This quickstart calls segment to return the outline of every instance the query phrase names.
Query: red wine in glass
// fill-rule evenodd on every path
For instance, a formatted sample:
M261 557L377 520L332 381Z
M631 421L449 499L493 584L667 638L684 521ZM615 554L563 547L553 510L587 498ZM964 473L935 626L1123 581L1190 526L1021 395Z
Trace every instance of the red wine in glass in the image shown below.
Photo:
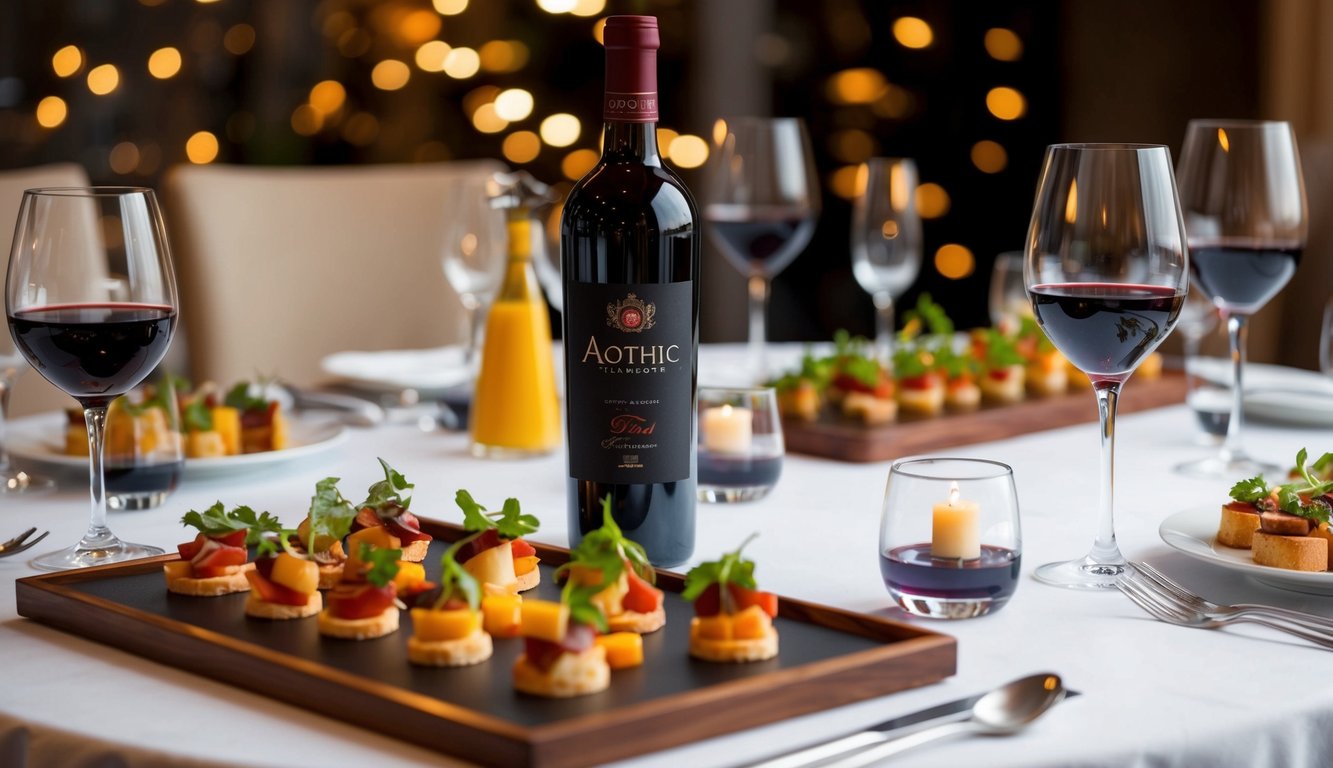
M705 209L705 218L709 225L709 230L725 256L745 275L755 271L771 276L781 272L803 249L813 235L815 219L808 209L789 207L757 207L714 204Z
M902 546L880 553L880 569L886 587L893 593L913 598L930 598L956 600L969 599L990 600L994 611L1012 596L1018 583L1021 566L1021 555L1012 549L991 545L982 545L979 558L961 562L956 559L936 560L931 556L932 544L926 543Z
M168 306L125 303L58 305L25 309L9 315L9 321L16 344L42 375L85 405L104 405L137 385L153 370L166 353L176 318L176 311Z
M1184 304L1185 295L1170 286L1098 283L1035 284L1029 291L1035 315L1052 342L1074 365L1094 379L1127 376L1166 336Z
M1258 311L1288 283L1298 267L1303 249L1295 244L1266 244L1221 240L1212 242L1192 240L1190 244L1190 262L1191 272L1202 291L1224 310L1251 314Z

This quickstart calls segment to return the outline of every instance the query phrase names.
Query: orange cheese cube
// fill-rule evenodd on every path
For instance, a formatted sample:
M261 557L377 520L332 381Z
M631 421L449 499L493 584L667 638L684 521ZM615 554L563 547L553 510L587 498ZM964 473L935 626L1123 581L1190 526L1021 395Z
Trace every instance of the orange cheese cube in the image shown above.
M520 595L486 595L482 600L481 605L484 627L487 633L496 637L518 637L521 629L521 608L524 601Z
M286 552L282 552L275 559L269 579L275 583L306 595L312 594L318 590L319 574L318 566L316 562L298 557Z
M522 575L530 572L537 567L539 560L538 556L529 556L514 558L514 570L516 575Z
M712 616L696 617L692 620L691 628L692 634L703 639L718 640L733 640L733 621L730 615L720 613Z
M436 610L425 608L413 608L411 612L415 638L421 642L437 642L463 639L482 628L482 617L480 612L467 608L444 610Z
M241 430L239 410L233 407L221 406L210 409L214 431L220 436L226 455L238 455L241 451Z
M165 579L168 584L180 578L189 578L193 577L193 570L190 562L182 560L163 563Z
M596 637L595 643L605 649L607 662L612 670L622 669L640 666L644 661L642 636L634 632L617 632Z
M399 569L393 580L399 594L400 594L426 580L424 566L420 563L398 560Z
M564 638L569 618L569 606L563 603L541 600L526 600L521 604L520 619L520 631L523 636L555 643L561 642Z
M739 640L746 640L761 639L767 636L771 625L771 621L767 614L757 605L752 605L730 617L731 625L732 639Z

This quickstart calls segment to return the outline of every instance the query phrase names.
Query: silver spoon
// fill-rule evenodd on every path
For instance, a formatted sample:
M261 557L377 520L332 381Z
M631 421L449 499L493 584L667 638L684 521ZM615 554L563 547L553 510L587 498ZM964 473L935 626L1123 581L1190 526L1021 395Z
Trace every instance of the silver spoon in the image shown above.
M1059 676L1054 674L1039 674L1017 680L988 693L975 703L967 720L944 724L905 735L829 764L827 768L860 768L884 758L940 739L965 735L1009 735L1019 731L1065 698L1066 691Z

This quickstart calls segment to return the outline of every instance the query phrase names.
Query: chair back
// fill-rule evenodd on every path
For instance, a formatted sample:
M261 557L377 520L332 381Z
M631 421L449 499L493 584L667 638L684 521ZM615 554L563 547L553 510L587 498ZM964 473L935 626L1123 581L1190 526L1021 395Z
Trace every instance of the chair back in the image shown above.
M443 275L441 257L450 218L458 207L449 197L461 184L505 168L492 160L447 163L316 168L209 166L180 166L169 171L164 184L164 204L176 254L191 372L196 381L213 380L223 386L244 378L275 375L301 386L327 379L320 369L320 359L337 351L430 348L464 340L463 308Z

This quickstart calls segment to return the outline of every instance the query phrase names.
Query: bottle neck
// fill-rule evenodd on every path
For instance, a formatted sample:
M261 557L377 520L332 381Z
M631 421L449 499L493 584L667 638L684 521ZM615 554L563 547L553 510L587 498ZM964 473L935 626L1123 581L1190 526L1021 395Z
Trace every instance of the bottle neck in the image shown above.
M651 166L661 166L661 161L657 139L657 124L653 122L625 122L609 120L604 125L602 160L632 161Z

